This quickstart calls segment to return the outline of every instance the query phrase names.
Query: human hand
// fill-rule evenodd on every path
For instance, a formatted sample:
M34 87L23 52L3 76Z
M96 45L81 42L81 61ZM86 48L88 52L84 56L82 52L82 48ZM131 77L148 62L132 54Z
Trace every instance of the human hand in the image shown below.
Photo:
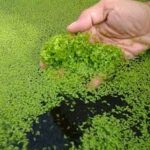
M122 48L126 58L133 58L140 53L149 48L150 44L150 7L149 3L145 3L129 0L101 0L100 2L93 6L83 11L78 19L73 23L67 27L67 30L72 33L83 32L89 32L91 36L91 38L90 38L92 42L102 42L117 45Z

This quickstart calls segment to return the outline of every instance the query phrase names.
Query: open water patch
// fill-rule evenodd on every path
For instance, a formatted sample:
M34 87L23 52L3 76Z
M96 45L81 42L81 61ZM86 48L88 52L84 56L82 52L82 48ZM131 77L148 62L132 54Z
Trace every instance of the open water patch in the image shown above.
M62 102L60 106L56 107L52 110L40 116L39 117L39 123L34 123L33 126L33 131L29 133L28 133L27 137L29 140L28 150L33 150L68 150L71 145L71 143L75 143L73 144L78 147L80 144L80 138L83 134L81 129L80 126L81 125L89 119L87 118L93 117L96 115L110 112L117 106L123 106L128 105L123 101L122 101L120 97L114 97L109 96L102 98L106 100L105 103L103 100L99 100L95 102L84 103L84 101L80 100L74 100L74 101L67 99L68 100Z

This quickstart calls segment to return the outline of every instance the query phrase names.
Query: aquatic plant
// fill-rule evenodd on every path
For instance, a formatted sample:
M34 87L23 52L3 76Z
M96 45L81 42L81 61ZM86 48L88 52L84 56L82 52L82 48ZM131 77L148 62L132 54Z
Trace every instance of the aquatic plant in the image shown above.
M51 38L45 45L41 52L42 67L45 66L46 71L50 79L54 81L58 88L59 87L60 91L63 95L67 94L71 98L80 98L81 100L83 94L83 99L86 99L85 94L89 91L95 90L101 84L106 80L108 80L113 77L113 76L116 71L125 61L122 54L121 49L110 45L95 43L97 44L90 44L88 35L84 34L78 34L77 36L65 35L58 35ZM88 93L87 96L88 98Z
M28 149L29 140L27 134L32 131L33 122L38 122L38 117L43 114L50 111L57 106L63 101L67 103L66 98L69 98L73 105L79 99L86 103L100 101L106 104L108 109L112 103L114 108L100 115L83 123L88 125L86 129L83 129L83 137L81 137L81 145L78 147L81 148L88 144L90 138L96 138L99 130L97 123L93 123L97 120L98 123L103 121L105 124L109 121L114 125L120 125L119 129L114 128L116 132L116 140L120 146L117 147L125 146L125 149L149 149L150 133L150 101L150 82L149 78L150 70L150 56L149 51L135 60L129 62L122 59L122 54L120 54L120 49L102 44L101 46L88 44L87 37L62 35L60 37L64 36L64 40L73 38L74 43L78 38L78 42L73 44L79 44L79 39L81 42L79 53L71 52L78 56L72 56L72 62L75 66L71 66L71 62L67 59L68 64L63 61L66 53L60 52L60 57L56 51L55 55L58 55L59 60L51 59L58 64L51 63L52 67L50 67L50 61L45 61L48 69L39 70L39 55L42 46L49 37L64 32L67 24L75 18L83 8L87 7L96 2L98 0L65 0L65 6L64 1L52 0L46 0L42 1L36 0L8 0L4 1L0 1L0 17L1 21L0 26L0 149L9 150ZM100 61L97 59L96 47L101 51L105 47L108 51L104 53L106 57L102 56L103 52L97 54L102 57ZM83 53L82 45L87 48L89 46L93 53L93 57L89 57L89 53ZM120 98L120 103L115 101L110 104L105 96ZM106 126L101 124L100 129L104 126L109 129L113 129L111 125ZM123 139L124 136L124 145L120 144L120 138ZM77 58L83 58L77 60L77 65L74 60ZM82 53L89 58L87 58L82 57ZM115 139L110 133L110 139ZM90 132L88 139L85 136ZM49 46L51 40L46 44ZM93 64L89 63L92 59ZM43 62L45 56L42 56ZM111 65L109 59L113 62ZM102 66L99 69L97 65ZM115 63L116 60L120 64ZM107 63L105 67L105 60ZM72 105L72 112L74 108ZM58 61L61 60L62 64ZM112 59L114 57L115 61ZM38 132L37 134L42 134Z

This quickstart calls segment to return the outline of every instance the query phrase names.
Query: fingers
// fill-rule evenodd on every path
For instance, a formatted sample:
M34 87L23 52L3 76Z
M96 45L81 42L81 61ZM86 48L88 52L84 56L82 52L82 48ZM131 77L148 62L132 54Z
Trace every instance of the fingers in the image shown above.
M147 33L147 34L140 37L135 38L135 41L139 42L143 44L148 45L150 46L150 33Z
M83 17L74 22L67 27L67 30L70 32L75 33L79 32L83 32L91 28L92 27L92 23L91 19L89 15L86 15L83 19Z
M95 6L91 7L88 9L82 12L80 16L77 20L77 21L74 22L67 27L67 30L70 32L74 33L79 32L83 32L89 30L92 26L100 23L104 21L107 17L108 12L104 12L104 4L100 2L101 3L96 4Z
M124 55L126 59L132 59L136 57L136 56L144 51L148 48L148 45L144 43L137 41L134 40L136 39L125 39L111 38L104 35L99 32L98 33L98 28L94 27L92 27L89 32L90 34L90 42L94 43L96 42L109 44L117 46L121 48Z

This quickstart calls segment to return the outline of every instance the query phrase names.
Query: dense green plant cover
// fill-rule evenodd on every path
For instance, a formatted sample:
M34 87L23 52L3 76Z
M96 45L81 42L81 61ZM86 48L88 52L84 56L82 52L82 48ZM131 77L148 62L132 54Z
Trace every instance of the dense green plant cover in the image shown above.
M88 68L92 68L96 73L99 72L103 74L110 75L115 71L115 67L116 67L122 63L123 59L123 57L120 49L109 45L102 44L96 43L98 44L90 44L88 40L89 39L88 35L80 34L76 35L78 36L64 35L58 35L50 39L44 48L41 54L43 62L49 67L53 69L65 69L70 70L74 72L81 66L83 65Z
M100 100L107 104L107 99L101 97L108 95L115 97L120 96L121 101L126 105L117 105L114 109L109 111L106 115L97 116L88 122L91 126L84 130L84 134L81 140L82 144L78 148L86 147L89 148L88 141L91 135L96 135L95 138L101 139L102 136L97 136L98 132L104 125L101 123L100 127L96 125L101 122L108 123L107 130L112 129L112 126L107 122L109 121L117 126L121 126L113 129L118 133L116 138L110 133L111 138L118 141L118 148L123 146L127 149L136 149L145 150L150 148L150 126L149 128L150 118L150 81L149 77L150 71L150 54L146 53L133 61L117 64L118 69L114 66L115 72L111 69L98 71L98 79L102 79L106 81L95 89L89 90L88 86L83 86L90 82L95 72L93 72L92 68L87 68L84 64L79 69L76 65L72 71L60 70L59 69L60 75L55 67L52 69L47 69L43 72L39 71L39 52L45 40L46 40L51 36L63 32L67 24L73 20L75 16L77 16L82 9L96 2L92 0L65 0L65 6L63 0L29 0L9 0L3 1L0 1L0 67L0 149L8 150L23 149L27 149L28 140L25 134L33 129L31 129L33 121L38 120L38 116L50 110L59 104L63 100L65 100L64 96L75 98L80 98L86 102ZM120 143L120 137L124 142L125 144ZM62 79L61 73L64 72L63 81ZM96 140L97 143L90 145L93 146L100 142ZM91 131L88 138L85 136ZM77 70L76 74L72 72ZM70 64L65 67L68 68ZM114 57L119 60L120 58ZM86 70L87 74L83 71ZM114 141L110 144L113 145ZM87 95L87 89L89 92Z
M122 139L122 136L121 125L118 119L115 118L111 116L108 117L104 115L105 116L96 116L91 120L88 122L91 127L87 129L85 129L85 132L82 139L82 145L80 145L78 149L85 150L93 149L104 150L111 150L120 149L124 149L123 145L124 143L124 139ZM75 147L71 149L76 149Z
M65 31L66 26L79 14L81 10L96 2L92 0L65 0L65 5L63 0L6 0L0 0L0 68L0 149L4 150L27 149L28 140L25 133L31 131L33 121L38 119L39 115L44 113L54 107L57 103L57 101L54 101L49 97L48 92L50 91L49 82L39 70L39 53L42 46L49 37L55 34L61 33ZM46 100L46 104L43 106L42 100Z
M59 82L60 84L56 86L62 89L60 91L64 96L65 92L68 96L70 92L70 98L75 98L74 95L79 95L80 92L80 99L82 94L83 94L85 90L91 90L103 82L103 80L106 80L112 77L117 68L118 67L122 65L124 61L123 55L121 51L122 50L111 45L100 44L98 43L94 44L90 44L88 35L86 35L78 34L77 36L65 35L59 35L51 38L44 47L41 53L41 57L43 65L47 68L47 73L49 73L49 77L53 79L50 80L56 80L55 83ZM86 99L85 95L84 94L84 99Z

